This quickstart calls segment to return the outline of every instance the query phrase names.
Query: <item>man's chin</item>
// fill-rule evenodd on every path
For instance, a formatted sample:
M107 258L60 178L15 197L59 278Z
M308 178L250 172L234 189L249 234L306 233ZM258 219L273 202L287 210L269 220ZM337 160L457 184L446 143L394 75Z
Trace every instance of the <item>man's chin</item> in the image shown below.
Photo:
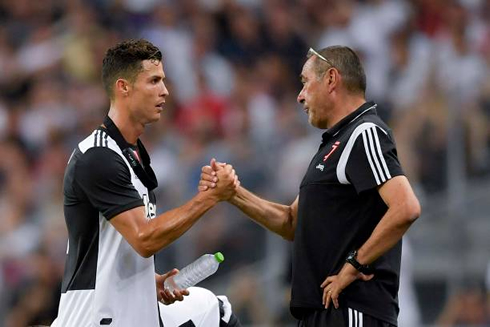
M155 123L159 121L160 119L160 114L157 114L151 117L147 117L144 122L143 125L147 125Z
M327 129L326 124L324 122L317 120L314 119L310 116L308 120L310 125L311 125L316 128L323 129Z
M313 126L314 127L318 127L316 123L317 123L311 115L310 116L309 114L308 119L309 124Z
M161 115L160 111L159 113L157 113L151 117L149 123L154 123L160 120L161 116Z

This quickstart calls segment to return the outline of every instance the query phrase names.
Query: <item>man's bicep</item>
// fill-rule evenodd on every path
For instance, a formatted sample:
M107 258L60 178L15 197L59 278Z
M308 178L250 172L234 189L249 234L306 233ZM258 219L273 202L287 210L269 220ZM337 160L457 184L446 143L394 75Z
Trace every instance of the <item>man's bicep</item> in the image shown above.
M297 225L298 217L298 208L299 196L297 196L293 203L290 206L291 232L290 240L293 240Z
M137 252L141 254L141 244L140 237L143 233L145 227L148 222L145 215L145 210L143 206L139 206L125 211L118 214L113 217L110 221L112 225L126 240Z
M75 180L77 185L95 208L104 215L105 219L110 219L122 212L144 205L143 201L131 182L131 177L129 169L123 160L118 154L111 150L106 148L94 148L88 150L78 162L75 171Z
M293 203L292 203L290 207L291 209L291 214L293 221L293 225L295 229L297 221L298 214L298 210L299 196L297 196Z
M396 176L385 183L378 188L378 192L388 208L391 208L398 205L414 204L418 204L418 201L412 189L408 180L405 176Z

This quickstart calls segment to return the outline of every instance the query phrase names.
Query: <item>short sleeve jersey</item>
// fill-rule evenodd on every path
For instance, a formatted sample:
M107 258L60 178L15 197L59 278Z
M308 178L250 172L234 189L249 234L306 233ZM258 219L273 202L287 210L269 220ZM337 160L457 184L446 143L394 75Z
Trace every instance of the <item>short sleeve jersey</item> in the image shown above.
M291 312L297 317L302 308L323 309L321 284L328 276L337 274L342 267L349 252L358 249L369 237L387 210L386 206L376 188L395 176L403 174L397 155L394 139L388 127L376 114L376 103L367 102L323 134L323 142L311 162L300 186L298 214L298 219L293 248L293 266ZM340 295L340 305L345 305L390 323L396 325L398 311L397 296L400 270L401 242L373 263L376 276L369 282L356 281L347 287Z
M155 196L139 180L114 140L107 134L105 129L99 128L77 146L70 158L65 172L64 183L64 211L69 240L58 316L53 326L143 326L156 327L160 326L156 292L154 259L141 257L109 222L115 216L127 210L144 205L147 219L153 219L156 215Z

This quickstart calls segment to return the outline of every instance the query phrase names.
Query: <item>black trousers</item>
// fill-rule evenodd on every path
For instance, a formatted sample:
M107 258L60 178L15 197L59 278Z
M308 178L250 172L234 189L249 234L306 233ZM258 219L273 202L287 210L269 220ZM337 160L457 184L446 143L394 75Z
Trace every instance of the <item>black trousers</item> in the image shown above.
M302 313L302 317L298 323L298 327L395 327L395 326L383 321L370 316L351 308L343 307L336 309L332 306L326 310L304 310Z

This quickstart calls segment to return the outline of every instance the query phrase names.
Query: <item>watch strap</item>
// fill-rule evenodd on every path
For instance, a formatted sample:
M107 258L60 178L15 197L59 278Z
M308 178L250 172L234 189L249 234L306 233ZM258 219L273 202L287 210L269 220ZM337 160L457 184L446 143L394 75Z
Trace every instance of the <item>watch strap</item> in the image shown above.
M348 255L346 259L346 263L347 262L353 266L360 272L366 275L372 274L375 270L369 265L364 265L360 264L357 260L357 250L352 250Z

